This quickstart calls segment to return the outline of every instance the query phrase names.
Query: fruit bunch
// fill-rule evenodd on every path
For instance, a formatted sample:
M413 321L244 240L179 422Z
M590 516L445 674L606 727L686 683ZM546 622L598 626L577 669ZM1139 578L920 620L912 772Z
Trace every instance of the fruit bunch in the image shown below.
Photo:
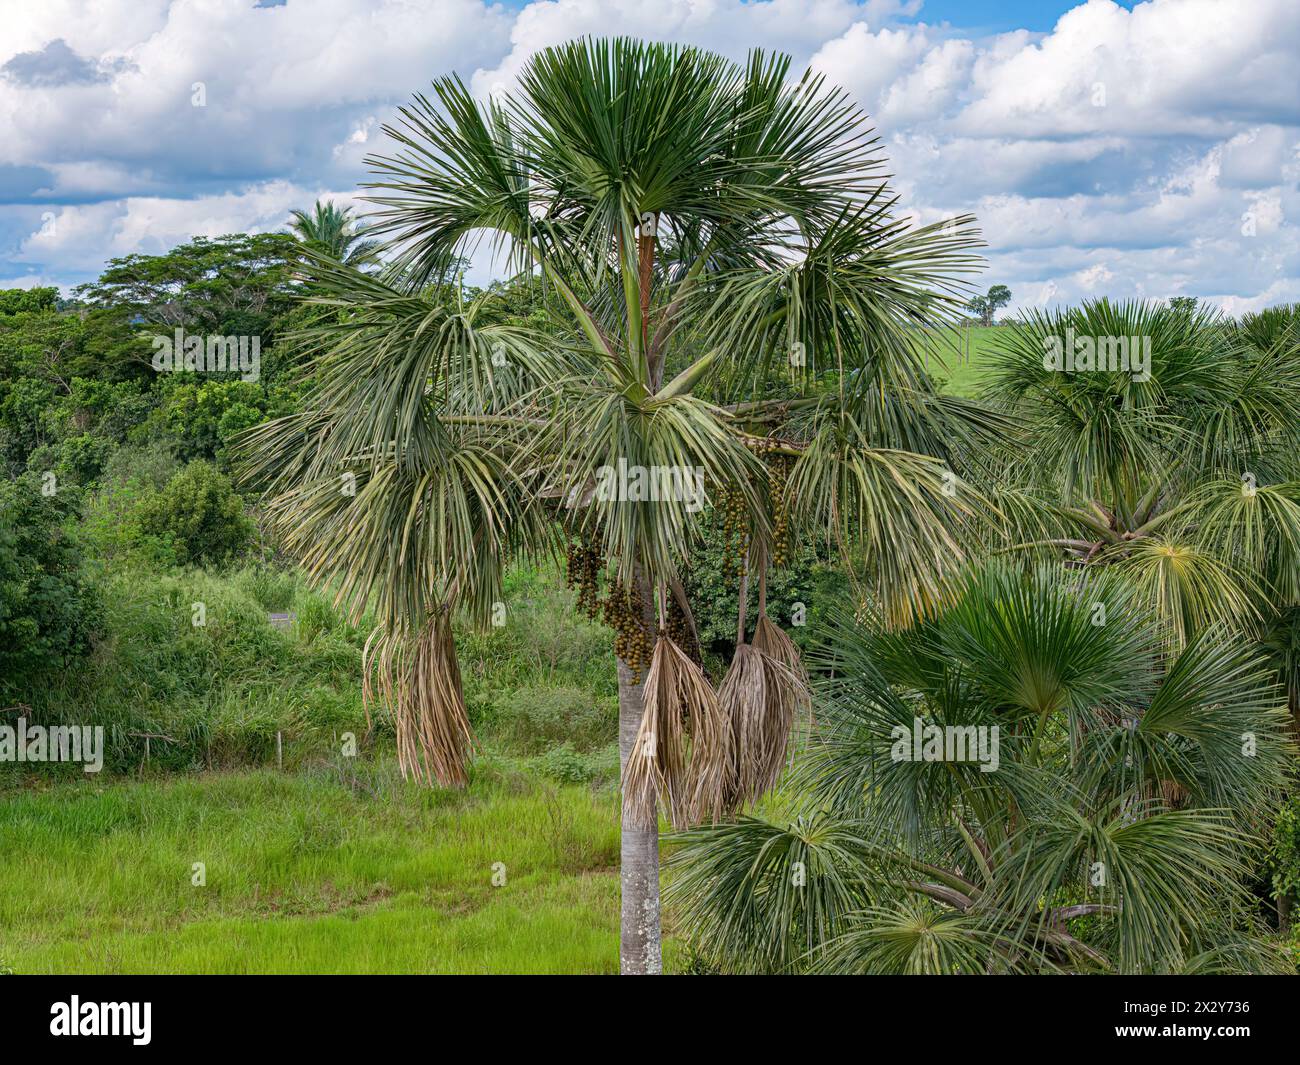
M634 683L640 683L642 671L649 666L655 637L645 623L645 602L636 583L629 587L616 579L611 579L608 593L602 605L604 622L615 631L615 653L632 671Z
M767 454L766 459L769 493L774 509L772 548L772 565L779 568L784 566L788 560L790 548L788 513L785 501L786 486L793 461L791 456L772 451Z
M600 609L599 596L599 575L604 566L604 560L599 550L592 541L585 538L579 541L570 541L567 546L566 561L566 582L569 588L578 590L578 607L589 619L594 620L599 616Z
M727 576L738 576L744 570L749 538L749 521L744 496L739 487L724 485L717 490L715 507L721 522L724 555L723 570Z

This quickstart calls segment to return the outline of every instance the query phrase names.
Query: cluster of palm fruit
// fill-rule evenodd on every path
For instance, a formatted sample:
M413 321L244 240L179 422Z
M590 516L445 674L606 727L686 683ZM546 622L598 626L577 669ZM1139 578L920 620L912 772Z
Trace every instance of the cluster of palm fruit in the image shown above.
M769 496L774 506L771 565L782 568L788 561L790 550L789 521L785 501L786 487L793 464L793 457L783 451L784 442L768 437L744 437L745 445L762 459L766 467ZM750 531L744 496L738 486L721 485L715 492L715 505L721 521L724 555L724 574L737 577L745 571Z
M773 502L774 510L772 545L772 564L776 567L783 567L787 563L790 550L790 543L788 513L785 501L786 487L793 461L791 456L770 449L764 458L767 466L769 495Z
M604 566L604 560L600 551L591 540L585 538L578 541L570 541L567 546L567 586L578 591L578 607L590 620L596 620L600 613L599 590L599 575Z
M744 571L749 539L749 521L744 495L738 486L721 485L715 494L716 513L720 515L723 541L723 571L726 576L738 576Z
M615 633L615 653L630 669L633 675L633 683L639 683L643 670L649 666L654 647L654 635L645 622L645 603L636 582L629 588L616 578L611 579L606 597L602 604L604 621Z

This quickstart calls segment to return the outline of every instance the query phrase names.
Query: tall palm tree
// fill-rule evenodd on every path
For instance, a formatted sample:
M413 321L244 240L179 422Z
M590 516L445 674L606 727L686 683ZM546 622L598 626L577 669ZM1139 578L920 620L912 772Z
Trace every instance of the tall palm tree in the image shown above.
M462 784L471 740L449 628L453 610L483 621L502 597L502 572L510 563L566 550L582 602L616 626L622 767L622 971L641 974L660 970L657 802L675 825L723 819L760 795L780 771L790 722L806 691L794 644L766 615L762 588L784 537L821 537L834 543L859 576L901 619L926 609L963 556L962 539L982 506L962 492L948 460L1003 424L969 405L937 395L925 371L929 332L959 318L965 298L959 275L978 267L969 217L917 228L899 213L865 116L846 95L810 72L792 80L788 57L755 54L742 66L698 49L620 40L582 40L539 52L522 71L516 92L481 103L455 77L438 81L386 129L396 153L373 159L375 224L391 268L373 277L312 254L313 300L336 311L301 338L314 389L300 412L248 434L249 473L269 485L271 512L310 573L357 612L373 607L379 624L367 648L368 695L392 708L403 771L444 784ZM758 618L739 616L737 657L720 684L704 674L692 647L693 613L682 578L703 518L700 489L741 529L744 577L760 584ZM428 282L483 238L494 242L546 302L549 323L494 320L481 301L451 307L431 296ZM639 491L611 475L645 470L663 490ZM769 399L766 382L783 377L798 398Z
M952 606L931 620L894 633L844 613L826 634L818 730L789 788L788 812L688 832L671 860L681 868L671 887L681 920L707 963L721 970L899 973L1284 971L1286 961L1267 943L1248 890L1251 848L1258 848L1290 760L1281 696L1266 664L1243 639L1222 628L1203 632L1172 656L1157 618L1117 572L1046 564L1021 571L998 564L973 571ZM964 729L968 747L916 746L917 729Z
M359 226L353 218L351 207L339 207L332 201L317 200L310 214L298 208L293 210L290 228L303 243L318 253L329 256L349 266L358 267L375 264L379 245L377 241L366 238L364 227Z

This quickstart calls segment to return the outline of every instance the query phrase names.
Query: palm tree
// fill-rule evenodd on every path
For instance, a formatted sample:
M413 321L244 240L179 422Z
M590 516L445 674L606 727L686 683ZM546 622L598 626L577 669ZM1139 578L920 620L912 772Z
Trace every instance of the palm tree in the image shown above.
M1099 300L1068 311L1031 312L992 341L987 396L1020 422L1022 429L991 476L1021 488L1050 512L1051 536L1032 540L1077 564L1118 568L1131 575L1148 602L1166 623L1170 641L1181 648L1198 632L1225 621L1272 649L1297 727L1300 723L1300 366L1300 321L1293 309L1277 308L1234 324L1208 308ZM1084 352L1090 343L1095 360L1128 352L1127 367L1081 369L1059 366L1066 342Z
M1293 752L1285 740L1286 716L1268 666L1241 638L1222 628L1204 632L1171 656L1158 620L1115 571L1042 564L1021 571L1004 564L977 569L967 577L954 605L931 620L895 633L843 614L826 635L818 730L791 783L786 816L705 827L684 835L670 889L684 927L711 968L747 972L807 971L896 973L1285 971L1254 918L1247 857L1258 846ZM990 739L992 759L938 746L916 750L916 730L933 728Z
M352 220L352 207L339 208L332 200L324 202L317 200L310 214L300 209L293 209L290 228L302 242L316 252L333 258L349 266L358 267L374 264L377 260L378 242L365 238L365 229Z
M480 103L456 77L440 80L385 130L397 152L373 159L375 226L392 267L373 277L312 252L312 301L335 311L301 337L313 389L302 410L247 436L248 472L268 485L271 512L308 571L357 614L373 608L379 626L367 647L367 695L391 708L403 772L446 785L462 784L471 743L450 631L453 611L484 621L502 597L502 572L509 565L565 551L585 609L602 612L616 629L622 766L622 971L659 971L658 804L676 826L723 819L757 798L781 770L790 723L807 690L792 642L765 614L765 577L787 537L819 536L835 544L861 581L901 619L937 601L981 505L964 495L949 462L1004 423L936 392L925 371L929 332L957 319L964 302L960 275L977 267L970 218L914 229L898 210L865 117L846 95L810 73L792 81L787 57L755 54L742 66L696 48L585 39L539 52L521 72L517 92ZM692 647L693 613L682 579L703 521L702 495L726 510L741 533L744 577L760 584L758 618L739 616L737 657L719 685L702 670ZM497 319L485 298L449 307L427 284L485 237L512 260L547 308L546 322ZM796 398L770 399L765 383L779 376Z

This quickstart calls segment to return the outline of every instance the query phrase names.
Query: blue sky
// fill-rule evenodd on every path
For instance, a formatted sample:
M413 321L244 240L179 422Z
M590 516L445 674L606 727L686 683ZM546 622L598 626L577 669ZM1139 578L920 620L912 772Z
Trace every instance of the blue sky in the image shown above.
M283 228L291 210L323 196L353 202L366 175L365 154L385 150L381 126L401 103L435 77L456 70L480 96L505 89L535 49L582 34L623 34L698 44L740 58L750 46L783 50L851 91L874 118L905 206L919 223L973 211L988 241L986 284L1007 283L1019 308L1101 296L1155 298L1186 293L1214 301L1233 313L1300 298L1300 5L1293 0L1153 0L1145 3L900 0L548 0L487 4L479 0L292 0L267 6L236 0L0 0L0 144L0 285L76 284L94 277L111 256L164 250L193 235ZM476 260L473 277L487 279L492 263Z

